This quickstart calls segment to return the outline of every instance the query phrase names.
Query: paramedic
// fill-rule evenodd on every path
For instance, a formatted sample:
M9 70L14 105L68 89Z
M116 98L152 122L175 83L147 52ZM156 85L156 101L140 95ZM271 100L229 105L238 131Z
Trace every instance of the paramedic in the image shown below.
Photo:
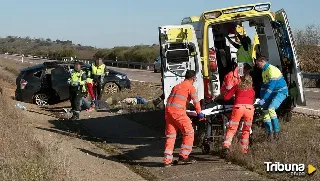
M94 88L93 86L94 91L96 94L95 96L97 97L96 100L100 100L102 97L102 90L103 90L102 86L104 81L104 77L107 73L108 76L108 70L106 66L103 62L101 58L99 58L96 62L91 65L91 72L94 84Z
M222 84L222 86L220 90L220 91L222 94L226 93L226 91L230 90L233 86L237 85L240 81L240 77L238 71L238 67L236 62L232 62L231 71L227 74L225 75L224 80Z
M237 52L237 62L240 63L247 63L251 66L253 67L253 61L254 63L252 56L252 50L250 46L251 46L251 40L248 36L242 35L241 35L236 31L235 30L236 35L240 40L240 44L237 43L231 40L232 39L228 36L225 36L234 47L238 49Z
M173 153L177 132L179 130L183 133L183 138L181 148L179 155L178 164L190 164L196 161L188 157L191 152L193 146L194 138L194 132L190 118L186 115L186 104L191 100L193 100L196 112L199 118L203 120L204 115L201 111L200 103L198 99L197 93L195 88L193 85L196 80L196 75L195 71L191 70L187 70L184 81L180 83L173 87L169 96L165 110L166 130L165 129L166 139L164 157L164 167L171 166L173 158Z
M224 98L227 102L235 93L235 100L234 105L232 111L231 119L228 126L224 142L223 145L224 151L226 154L229 150L233 137L237 131L241 118L244 117L244 124L242 130L241 140L240 140L243 153L247 153L248 149L250 132L254 114L254 109L253 105L255 98L255 93L252 87L252 80L251 76L247 74L247 75L241 77L241 82L236 86L235 86L224 95Z
M261 87L260 96L261 100L259 102L260 105L263 105L264 111L264 122L268 132L268 138L271 139L273 138L278 139L279 129L280 131L279 125L279 121L277 117L276 110L286 98L288 95L288 89L287 84L280 70L276 67L272 65L268 62L267 58L262 56L256 60L257 67L262 68L262 73L263 83Z
M70 95L71 108L72 108L73 115L71 118L71 120L78 120L80 115L81 107L81 99L83 95L83 91L85 84L86 76L85 72L81 70L81 66L79 62L76 62L74 66L74 70L71 72L71 76L68 80L69 85L70 85L69 89Z

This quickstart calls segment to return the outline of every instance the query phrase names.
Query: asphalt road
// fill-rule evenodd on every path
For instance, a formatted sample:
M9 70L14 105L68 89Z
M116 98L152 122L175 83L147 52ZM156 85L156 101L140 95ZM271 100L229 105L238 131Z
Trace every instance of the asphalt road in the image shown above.
M294 110L304 113L311 113L320 116L320 89L316 88L305 88L305 94L307 102L307 106L297 106ZM160 74L161 73L155 73L152 71L133 69L110 67L110 69L112 69L126 73L128 77L131 81L150 82L157 83L161 83ZM39 64L50 60L44 59L35 59L27 57L24 57L24 62L26 62L32 64ZM1 54L0 58L5 58L9 60L16 61L21 61L21 57L17 56L9 55L5 55Z

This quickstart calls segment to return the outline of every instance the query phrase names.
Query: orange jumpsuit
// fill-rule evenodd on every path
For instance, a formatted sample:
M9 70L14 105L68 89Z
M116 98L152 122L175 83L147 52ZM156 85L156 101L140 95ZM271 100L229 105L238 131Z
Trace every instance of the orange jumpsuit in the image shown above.
M255 93L252 87L251 87L247 89L239 89L238 86L235 86L224 95L224 99L226 100L230 99L235 93L235 101L234 106L232 112L231 119L228 126L224 143L223 142L223 147L229 149L230 146L233 138L238 129L239 123L241 118L244 117L244 124L242 129L242 133L240 142L241 142L242 151L247 154L249 142L250 131L252 124L254 113L254 109L253 105L255 98Z
M240 77L238 73L238 67L236 67L234 71L232 71L225 75L223 83L221 87L221 88L220 92L223 93L227 92L229 90L240 82Z
M187 79L179 84L173 87L172 91L168 98L167 104L165 110L166 129L165 131L166 139L164 157L164 164L170 164L173 159L173 153L177 132L179 130L182 132L183 136L182 144L180 154L179 152L180 157L184 158L188 158L189 154L191 153L194 139L194 132L190 118L186 115L186 106L192 99L194 104L196 111L199 114L201 111L200 103L198 99L196 90L192 84Z

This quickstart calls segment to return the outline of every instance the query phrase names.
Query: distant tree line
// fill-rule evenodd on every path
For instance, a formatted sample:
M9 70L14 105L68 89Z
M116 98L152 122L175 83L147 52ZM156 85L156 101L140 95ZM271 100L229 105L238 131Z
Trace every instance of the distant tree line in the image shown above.
M111 49L102 49L98 50L94 56L94 58L101 58L109 60L129 61L136 62L153 62L159 55L159 46L155 44L153 45L138 45L130 47L120 46L122 47L115 47Z
M60 59L64 57L78 56L82 58L92 58L95 53L99 50L90 46L83 46L79 44L75 44L70 40L63 41L58 39L53 41L50 39L23 37L12 36L8 36L4 38L0 38L0 52L3 53L9 52L7 53L30 55L42 57L46 57L52 59Z

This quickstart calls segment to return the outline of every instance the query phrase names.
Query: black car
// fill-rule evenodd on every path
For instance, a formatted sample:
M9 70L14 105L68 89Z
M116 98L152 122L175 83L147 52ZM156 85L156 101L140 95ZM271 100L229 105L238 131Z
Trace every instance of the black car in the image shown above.
M16 84L17 86L15 94L15 98L16 100L30 103L34 103L40 106L56 103L60 101L65 100L69 98L69 88L68 79L70 76L70 71L73 69L74 65L73 63L67 63L55 61L53 62L46 62L42 64L29 67L20 70L20 73L16 80ZM130 81L124 73L109 69L109 73L105 75L105 77L103 85L105 94L111 95L120 91L124 89L130 89L131 84ZM81 63L82 70L86 71L90 70L90 65L88 64Z

